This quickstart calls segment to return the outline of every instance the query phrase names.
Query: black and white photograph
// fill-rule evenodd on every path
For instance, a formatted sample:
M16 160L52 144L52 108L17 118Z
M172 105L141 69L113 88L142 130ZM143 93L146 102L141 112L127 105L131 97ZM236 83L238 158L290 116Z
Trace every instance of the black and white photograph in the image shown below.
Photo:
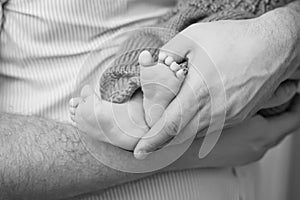
M0 0L0 200L300 200L300 0Z

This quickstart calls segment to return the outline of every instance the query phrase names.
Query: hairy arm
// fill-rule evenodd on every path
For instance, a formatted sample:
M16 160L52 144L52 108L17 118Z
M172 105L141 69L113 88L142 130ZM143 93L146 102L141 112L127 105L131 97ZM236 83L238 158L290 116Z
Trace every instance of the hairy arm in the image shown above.
M43 118L17 115L2 113L0 116L0 199L62 199L103 189L114 185L123 183L154 174L154 172L139 174L133 174L116 171L104 165L93 157L82 142L80 135L74 127ZM155 172L160 172L194 168L217 167L231 166L245 164L255 161L263 156L268 149L278 143L282 138L296 129L299 125L299 118L300 108L298 103L296 108L282 116L268 120L258 117L233 129L226 131L222 136L216 147L205 159L198 160L198 151L202 141L201 139L196 140L185 154L174 163L164 169ZM132 153L124 151L120 149L104 143L99 143L95 146L87 146L91 151L96 150L97 154L97 158L104 158L110 160L123 160L122 164L129 163L133 163L135 160ZM168 151L172 152L178 147L176 145L169 147ZM268 135L264 130L269 130ZM296 102L300 102L298 97Z
M299 66L300 60L300 26L299 1L295 1L283 7L273 10L256 18L245 20L223 20L207 23L196 23L188 27L162 47L165 51L188 58L190 65L189 74L177 96L168 106L164 113L168 118L161 118L137 144L134 151L137 158L142 159L174 137L175 133L183 139L191 136L187 134L182 134L182 129L191 124L196 124L199 132L209 127L210 119L202 116L211 116L212 99L215 101L216 115L220 117L217 122L225 121L225 126L232 126L255 114L269 99L273 97L281 83L289 79L295 72ZM218 98L211 98L212 94ZM226 111L226 116L221 115ZM158 127L161 132L157 133ZM180 102L180 106L175 102Z
M294 66L299 66L300 62L300 5L300 1L297 0L284 7L279 8L269 12L263 15L257 19L258 23L257 31L261 31L266 42L267 39L271 49L276 49L271 46L280 45L281 48L276 48L278 52L274 52L274 54L278 53L287 55L286 61L288 62L283 65L284 66L291 68ZM279 52L284 50L289 50L286 52ZM292 74L287 74L288 78Z
M93 157L82 143L76 129L72 126L37 117L33 117L1 113L0 120L0 199L16 199L21 196L24 199L47 199L65 198L105 188L114 185L146 176L150 174L130 174L116 171L102 164ZM280 30L280 33L289 37L287 41L295 46L295 52L292 54L298 62L299 60L300 4L299 0L283 8L277 9L261 17L265 19L263 27L274 27L268 30ZM98 147L100 156L117 159L129 155L117 149L103 143ZM207 163L202 163L201 166L208 166ZM196 167L200 167L198 162ZM186 167L186 161L183 166Z
M93 157L87 150L85 146L82 142L76 129L69 125L38 117L17 115L1 113L0 120L0 199L17 199L22 197L22 199L57 199L71 197L76 195L90 192L139 178L150 174L130 174L117 171L107 167ZM101 156L112 156L115 159L129 155L119 149L112 147L107 151L108 144L101 143L98 149Z

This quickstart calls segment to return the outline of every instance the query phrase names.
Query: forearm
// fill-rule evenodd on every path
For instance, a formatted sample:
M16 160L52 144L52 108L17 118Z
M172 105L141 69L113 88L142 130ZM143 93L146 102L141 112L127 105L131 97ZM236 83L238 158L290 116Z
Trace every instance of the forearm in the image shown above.
M117 184L146 176L148 174L130 174L116 171L104 165L93 157L82 142L78 134L76 129L69 125L64 124L41 118L8 114L2 112L0 120L0 199L15 199L21 197L24 199L52 199L65 198L105 188ZM111 156L115 159L129 155L116 148L110 147L109 155L107 151L107 144L102 144L98 146L99 152L99 156Z
M278 8L268 12L260 17L250 20L251 22L245 36L251 38L251 45L244 47L245 51L249 49L251 53L253 53L251 61L248 65L253 71L256 67L257 72L260 71L260 74L268 74L269 78L261 84L258 88L260 88L256 93L257 98L252 100L252 103L249 103L247 108L250 110L250 114L246 115L249 117L251 116L261 109L263 103L261 100L265 101L269 100L282 83L291 77L299 67L300 61L300 23L299 25L300 17L300 1L295 1L283 7Z

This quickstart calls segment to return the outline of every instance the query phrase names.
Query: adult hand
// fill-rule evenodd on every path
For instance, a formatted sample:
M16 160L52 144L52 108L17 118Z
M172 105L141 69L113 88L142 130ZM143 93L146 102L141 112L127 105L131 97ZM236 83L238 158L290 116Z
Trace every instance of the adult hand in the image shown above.
M299 45L295 45L296 42L292 35L278 31L278 27L275 28L268 24L262 24L267 20L258 18L257 19L236 21L221 21L209 23L201 23L190 26L164 46L162 49L168 52L174 54L173 57L187 57L189 61L189 73L179 93L175 99L168 107L163 116L139 142L135 149L135 156L141 159L180 133L183 128L188 124L196 121L199 129L190 134L195 134L200 131L206 129L209 125L211 117L214 116L215 121L221 121L223 117L226 125L230 125L237 124L258 111L276 92L280 84L295 72L299 63ZM295 94L295 87L290 92ZM291 97L292 93L287 96ZM189 135L186 138L193 136Z
M187 152L180 158L165 170L181 170L189 168L220 167L225 167L243 165L257 161L263 157L267 151L278 144L287 136L292 133L300 134L300 97L299 95L294 98L291 108L286 112L274 117L265 118L261 116L257 115L243 122L235 127L224 130L217 144L207 157L202 159L198 159L199 146L203 140L199 139L195 140L194 142Z

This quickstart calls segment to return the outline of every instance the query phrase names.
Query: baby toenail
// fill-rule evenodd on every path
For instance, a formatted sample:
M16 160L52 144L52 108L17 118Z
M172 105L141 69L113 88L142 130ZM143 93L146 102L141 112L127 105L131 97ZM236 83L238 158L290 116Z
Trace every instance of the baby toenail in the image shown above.
M165 63L167 65L171 65L171 63L175 60L173 58L169 56L169 57L166 58Z
M178 71L180 69L180 65L175 62L173 62L170 67L171 70L174 71Z
M74 99L70 99L69 104L74 107L75 106L75 102Z
M185 76L184 73L183 69L179 69L181 70L177 71L176 76L179 78L183 78Z

